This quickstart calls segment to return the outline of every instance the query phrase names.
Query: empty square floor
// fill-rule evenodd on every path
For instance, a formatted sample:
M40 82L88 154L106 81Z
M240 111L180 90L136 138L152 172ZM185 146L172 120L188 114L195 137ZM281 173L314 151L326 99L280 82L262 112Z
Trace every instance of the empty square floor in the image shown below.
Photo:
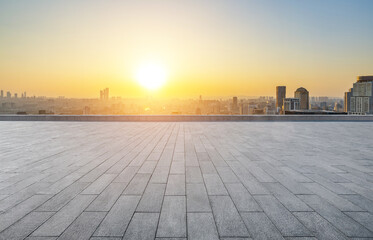
M93 239L97 240L138 239L318 239L368 239L373 237L373 123L359 122L126 122L0 122L0 239Z

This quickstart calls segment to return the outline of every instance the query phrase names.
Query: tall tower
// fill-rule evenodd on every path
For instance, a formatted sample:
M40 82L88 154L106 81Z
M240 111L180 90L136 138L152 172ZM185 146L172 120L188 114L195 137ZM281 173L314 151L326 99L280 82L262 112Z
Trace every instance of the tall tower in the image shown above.
M4 93L2 89L0 92L0 97L3 98L4 97Z
M237 97L233 97L232 112L234 114L239 114L238 99Z
M277 86L276 89L276 111L278 111L282 109L283 107L284 100L286 97L286 86Z
M344 112L348 113L349 111L350 113L350 101L352 94L352 88L350 88L348 92L345 92L344 101Z
M104 96L105 100L109 100L109 88L106 88L104 91L105 95L104 93L105 98Z
M301 87L296 90L294 94L294 97L300 99L300 110L308 110L309 108L309 93L305 88Z

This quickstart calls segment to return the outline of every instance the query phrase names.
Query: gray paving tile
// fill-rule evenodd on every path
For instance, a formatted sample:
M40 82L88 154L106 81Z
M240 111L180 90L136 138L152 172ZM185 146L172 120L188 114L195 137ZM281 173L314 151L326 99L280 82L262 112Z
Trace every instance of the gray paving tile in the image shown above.
M246 213L241 213L241 215L247 228L254 239L262 240L269 239L284 239L280 232L278 230L271 221L266 215L265 213L261 212L244 212Z
M260 207L244 186L240 183L229 183L231 184L226 184L226 187L229 193L229 194L237 208L239 212L252 211L263 211Z
M356 194L352 195L339 195L342 197L353 203L363 209L370 212L371 213L373 213L373 201L370 200L360 195Z
M340 231L344 233L348 237L373 237L372 233L364 227L343 213L335 207L326 201L315 195L303 195L305 196L298 196L324 218L336 227Z
M0 125L0 144L0 236L19 238L44 230L44 236L30 235L34 239L78 238L78 234L86 240L93 231L101 229L102 234L90 238L121 239L125 233L127 238L154 238L154 222L151 217L139 217L158 215L161 220L157 231L163 233L160 237L169 240L177 236L177 239L215 237L213 221L216 226L220 239L249 239L249 231L254 239L277 239L298 240L343 238L358 239L372 238L371 215L373 211L373 169L371 159L373 138L369 136L361 143L361 135L373 130L373 125L369 123L303 122L151 122L93 123L75 122L5 122ZM108 214L95 230L96 224L89 221L81 221L85 214ZM309 229L309 234L296 235L304 228ZM82 196L95 198L86 202L80 199ZM38 216L48 216L54 214L48 220Z
M228 193L225 187L218 174L204 174L203 176L205 183L208 195L228 195Z
M144 191L151 176L151 174L136 174L132 180L128 185L124 191L123 194L128 195L142 195Z
M210 201L218 231L220 237L249 237L249 234L236 208L235 207L233 202L229 196L210 196Z
M269 191L255 178L246 170L242 164L237 161L229 161L228 163L229 165L240 180L242 184L246 187L251 194L269 194Z
M34 237L30 236L32 237L27 237L26 240L55 240L58 238L56 237Z
M146 189L136 210L138 212L160 212L163 200L166 184L161 184L149 183Z
M64 230L80 215L89 204L93 201L96 196L94 195L78 195L59 211L49 219L42 225L36 230L32 234L32 236L57 236L61 235Z
M187 237L186 232L186 201L185 196L165 196L160 217L157 233L157 237Z
M128 183L116 182L117 183L112 183L92 202L86 210L87 211L109 211L124 190Z
M339 231L331 224L330 223L315 212L297 212L293 214L319 239L328 239L332 240L333 239L337 240L342 239L348 239L343 233Z
M170 174L168 180L167 184L166 189L165 195L185 195L185 175L174 175Z
M153 173L154 170L156 166L157 162L155 161L145 161L144 163L138 171L138 173Z
M134 213L140 199L140 196L121 196L117 201L101 223L93 235L96 236L120 237L123 236L132 217L133 213Z
M202 174L217 174L217 172L212 162L210 161L203 161L199 163Z
M0 212L5 211L10 208L20 203L34 195L38 192L44 188L48 187L51 184L49 183L42 182L38 182L29 186L14 194L9 196L7 195L3 195L5 199L1 200L0 203Z
M168 176L169 170L169 166L157 166L153 173L151 178L150 181L152 183L167 183Z
M196 184L187 184L187 212L211 212L211 209L208 196L205 188L204 184L198 183L194 183Z
M355 193L351 190L335 182L332 182L332 181L317 174L305 174L307 177L313 180L331 191L337 194L353 194ZM347 181L343 181L341 182L346 182ZM338 181L340 182L342 181Z
M186 183L203 183L202 173L201 172L200 167L188 166L190 167L186 167Z
M170 170L170 174L185 174L185 163L182 161L178 162L172 162Z
M316 183L305 183L306 187L312 191L314 193L323 198L342 211L361 211L363 210L359 207L350 202L334 193L328 190L320 185Z
M36 211L58 211L77 195L82 191L89 185L89 183L81 182L75 182L56 195L54 196L49 200L38 208L37 209Z
M12 225L8 228L2 232L0 234L0 238L1 240L18 239L23 239L26 237L42 224L50 217L55 213L52 212L31 212L31 213L27 215L16 223Z
M187 217L188 221L188 239L192 240L197 239L204 239L208 240L219 239L219 236L216 227L214 219L212 213L188 213Z
M217 170L220 177L224 183L237 183L241 182L239 180L231 169L230 167L217 167L216 170Z
M279 183L264 183L265 186L289 211L311 211L313 210L309 207L292 193Z
M5 213L0 214L0 232L7 228L22 218L49 199L52 196L48 195L35 195L19 204L5 212Z
M128 240L150 240L155 238L159 216L159 213L135 213L131 221L125 234L123 239Z
M139 168L140 167L127 167L112 181L115 182L130 182L135 175Z
M277 199L270 195L265 195L259 196L259 195L254 197L258 202L261 207L267 215L273 222L283 235L284 236L312 236L310 232L286 209Z
M91 236L96 229L97 227L105 216L106 213L102 212L83 212L63 233L58 239L61 240L69 240L73 239L80 240L90 239Z
M100 194L111 182L117 175L118 174L103 174L85 189L82 193L83 194Z
M368 229L373 233L373 216L371 213L367 212L343 212L346 214L356 221L357 222L364 226Z

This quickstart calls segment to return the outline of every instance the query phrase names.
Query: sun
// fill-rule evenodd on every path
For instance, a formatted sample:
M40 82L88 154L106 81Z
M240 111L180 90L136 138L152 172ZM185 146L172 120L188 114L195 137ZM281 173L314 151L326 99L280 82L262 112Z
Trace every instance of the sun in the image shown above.
M139 66L136 72L136 79L139 83L142 86L148 89L149 90L154 90L158 89L165 84L167 76L166 71L166 69L162 65L154 63L149 63Z

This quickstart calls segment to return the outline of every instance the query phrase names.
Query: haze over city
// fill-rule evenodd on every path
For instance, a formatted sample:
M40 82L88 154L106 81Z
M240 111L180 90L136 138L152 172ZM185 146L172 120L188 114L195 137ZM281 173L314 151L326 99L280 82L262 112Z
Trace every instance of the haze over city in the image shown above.
M44 0L0 0L0 240L239 240L342 240L373 239L373 0Z
M62 96L80 98L97 98L99 90L109 86L111 96L132 97L180 98L204 96L275 96L275 86L286 85L289 92L293 92L299 87L304 87L314 96L343 97L344 92L351 87L357 76L372 74L373 64L373 17L372 13L373 2L369 0L294 1L260 0L216 1L70 1L39 1L0 1L0 83L2 89L20 93L26 91L30 94L53 97Z

